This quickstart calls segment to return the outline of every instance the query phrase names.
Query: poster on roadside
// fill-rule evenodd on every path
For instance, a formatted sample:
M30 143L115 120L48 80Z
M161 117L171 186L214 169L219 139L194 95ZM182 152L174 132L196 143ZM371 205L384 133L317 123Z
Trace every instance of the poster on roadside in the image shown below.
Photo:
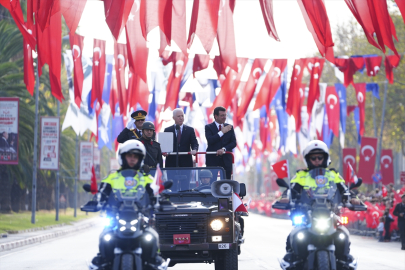
M110 161L110 171L118 171L116 170L120 169L120 164L119 166L118 162L116 158L111 158Z
M12 98L0 97L0 164L7 164L18 165L18 131L19 109L19 98Z
M93 163L94 165L96 177L97 180L100 180L100 168L101 158L100 151L97 146L93 148L94 154L93 152L94 156Z
M80 157L80 167L79 180L86 181L87 181L91 180L92 172L93 161L94 157L93 150L93 143L91 142L80 142L80 153L79 151Z
M60 141L60 119L57 117L41 117L40 140L40 157L39 168L45 170L59 170L59 163Z

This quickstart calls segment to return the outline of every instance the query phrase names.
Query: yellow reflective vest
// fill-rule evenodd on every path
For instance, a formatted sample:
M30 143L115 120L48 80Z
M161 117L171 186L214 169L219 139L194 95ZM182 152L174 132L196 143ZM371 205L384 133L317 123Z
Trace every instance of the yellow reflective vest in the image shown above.
M154 180L151 175L138 172L135 177L133 177L126 179L126 178L122 176L120 172L116 172L109 175L103 181L102 179L102 183L105 183L110 184L113 190L119 190L123 192L127 191L128 189L132 191L138 189L136 188L140 185L144 187L148 184L150 184L154 182Z
M305 189L313 188L317 188L320 185L324 185L325 187L329 187L329 182L334 180L335 184L341 183L345 183L344 179L336 172L335 171L326 169L325 175L324 175L323 179L321 178L314 179L309 172L310 171L298 171L295 176L291 181L290 184L296 183L300 185ZM325 178L327 178L328 182L324 183L317 183L317 181L319 182L324 181Z

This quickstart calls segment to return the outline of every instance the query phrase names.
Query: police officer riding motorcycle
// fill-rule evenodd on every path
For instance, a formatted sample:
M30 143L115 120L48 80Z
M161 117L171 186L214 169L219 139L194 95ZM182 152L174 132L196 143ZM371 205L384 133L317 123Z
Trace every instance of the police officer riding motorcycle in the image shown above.
M140 142L136 140L129 140L120 145L117 155L118 162L121 166L120 170L112 173L103 180L94 199L81 208L82 211L91 211L91 206L95 207L96 211L101 210L106 210L108 219L108 223L100 235L99 248L100 253L94 258L89 266L89 270L102 269L141 269L166 269L168 265L158 254L159 237L155 230L149 226L148 221L153 215L152 206L154 202L153 191L150 186L154 180L150 175L140 171L146 152L144 145ZM128 268L128 264L134 265Z
M349 232L342 224L340 217L340 211L343 206L355 211L365 211L366 207L350 192L351 188L357 187L362 183L360 178L358 185L352 185L349 189L339 174L333 169L327 169L330 163L329 150L325 143L315 139L309 143L302 153L308 170L299 170L291 181L287 195L288 208L291 209L291 218L295 227L287 238L286 249L287 253L280 262L281 268L285 270L298 269L334 269L357 269L357 262L350 254ZM280 186L288 187L284 180L276 179ZM272 208L278 208L276 202Z

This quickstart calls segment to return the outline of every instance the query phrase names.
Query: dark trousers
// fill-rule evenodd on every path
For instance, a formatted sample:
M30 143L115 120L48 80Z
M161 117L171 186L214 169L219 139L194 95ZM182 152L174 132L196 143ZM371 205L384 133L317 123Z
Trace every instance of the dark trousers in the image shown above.
M384 231L378 231L379 235L379 242L384 242Z
M400 235L401 240L402 248L405 248L405 222L400 222L402 223L398 223L398 224Z

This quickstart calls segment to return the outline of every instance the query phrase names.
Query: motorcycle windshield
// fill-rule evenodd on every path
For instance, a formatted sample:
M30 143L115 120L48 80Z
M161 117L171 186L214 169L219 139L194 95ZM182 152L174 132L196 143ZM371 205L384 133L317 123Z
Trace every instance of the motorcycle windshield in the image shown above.
M335 175L331 173L331 171L327 169L321 168L317 168L309 171L307 175L305 180L305 184L304 188L306 192L303 192L302 200L305 202L309 202L318 199L325 199L328 201L333 201L336 193L337 187L334 180Z

